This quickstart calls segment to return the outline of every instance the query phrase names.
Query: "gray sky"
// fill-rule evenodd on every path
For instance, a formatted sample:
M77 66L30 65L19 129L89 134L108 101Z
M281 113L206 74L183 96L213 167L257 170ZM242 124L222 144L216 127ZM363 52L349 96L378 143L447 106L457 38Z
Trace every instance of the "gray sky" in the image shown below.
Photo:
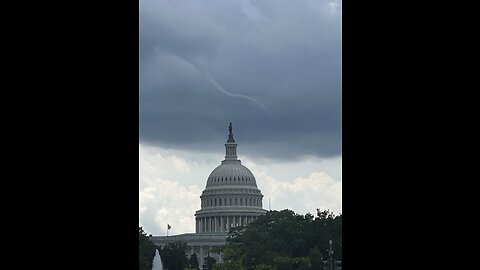
M140 223L152 234L164 234L166 223L174 223L177 233L193 231L193 213L199 206L199 197L209 174L223 159L229 121L233 123L233 132L238 145L239 159L253 171L265 197L264 206L268 208L267 194L277 207L289 207L299 212L314 211L316 206L310 204L315 194L301 194L305 200L296 200L282 193L312 192L314 186L325 185L341 193L341 5L340 1L307 0L303 1L257 1L237 0L181 1L140 0ZM329 192L317 190L317 195L324 194L319 204L341 211L341 194L333 195L329 202ZM173 194L185 193L180 202L191 200L190 207L170 205L176 198L165 199ZM281 200L283 204L275 204L273 198ZM174 215L183 221L176 221Z

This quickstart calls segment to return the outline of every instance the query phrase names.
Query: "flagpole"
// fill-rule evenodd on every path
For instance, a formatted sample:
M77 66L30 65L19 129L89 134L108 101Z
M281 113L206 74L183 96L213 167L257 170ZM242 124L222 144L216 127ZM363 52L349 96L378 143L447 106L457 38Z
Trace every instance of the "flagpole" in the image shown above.
M167 238L168 236L168 223L167 225Z

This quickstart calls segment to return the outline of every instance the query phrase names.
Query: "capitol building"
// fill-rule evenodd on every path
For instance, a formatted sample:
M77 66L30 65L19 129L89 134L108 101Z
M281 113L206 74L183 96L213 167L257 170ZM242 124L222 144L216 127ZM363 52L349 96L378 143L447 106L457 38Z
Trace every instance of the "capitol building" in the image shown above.
M168 243L177 242L185 242L191 249L188 255L196 253L201 268L208 251L213 247L224 245L230 228L238 226L243 226L255 220L259 216L268 212L262 206L262 200L263 196L257 185L255 177L249 169L243 165L237 156L237 145L234 139L232 131L232 125L230 122L229 131L229 136L225 146L225 158L218 167L213 170L207 178L206 187L200 196L201 202L201 209L195 212L195 233L191 233L169 236L154 236L150 237L153 243L162 247ZM220 255L212 253L209 255L221 263L222 259Z

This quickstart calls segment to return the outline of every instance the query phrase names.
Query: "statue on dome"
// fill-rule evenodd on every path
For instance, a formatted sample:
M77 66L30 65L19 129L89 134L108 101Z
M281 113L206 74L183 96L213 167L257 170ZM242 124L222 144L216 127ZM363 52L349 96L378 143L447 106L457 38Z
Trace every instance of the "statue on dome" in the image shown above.
M230 122L229 127L229 133L232 134L232 122Z

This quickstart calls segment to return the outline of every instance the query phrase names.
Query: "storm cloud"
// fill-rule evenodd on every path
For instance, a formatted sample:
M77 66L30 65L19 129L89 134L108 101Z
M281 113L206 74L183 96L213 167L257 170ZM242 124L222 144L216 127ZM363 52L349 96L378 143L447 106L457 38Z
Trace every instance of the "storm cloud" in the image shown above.
M341 155L341 49L341 1L258 1L236 0L185 1L143 0L140 4L140 143L203 152L223 152L223 145L227 138L229 122L233 122L233 132L239 147L240 158L242 153L272 159L296 159L307 155L327 158Z

